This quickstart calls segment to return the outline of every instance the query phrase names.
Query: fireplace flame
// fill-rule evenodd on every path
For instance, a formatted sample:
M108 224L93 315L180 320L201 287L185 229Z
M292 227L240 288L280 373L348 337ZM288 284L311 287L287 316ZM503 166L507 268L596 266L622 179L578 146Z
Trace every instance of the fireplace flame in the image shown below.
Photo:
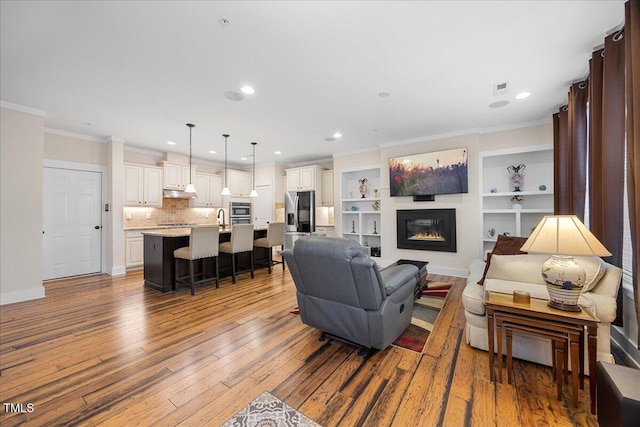
M445 241L444 236L438 233L427 232L423 232L421 233L416 233L409 237L409 240L414 240L435 241Z

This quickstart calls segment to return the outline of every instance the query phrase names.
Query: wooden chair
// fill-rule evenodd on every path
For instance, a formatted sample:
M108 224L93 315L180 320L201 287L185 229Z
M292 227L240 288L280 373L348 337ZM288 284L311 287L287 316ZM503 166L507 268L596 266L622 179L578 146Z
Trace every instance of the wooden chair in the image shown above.
M232 263L232 283L236 284L236 274L250 271L252 280L254 277L254 265L253 246L254 226L251 224L237 224L232 227L230 242L224 242L219 244L219 251L222 253L226 253L231 255ZM244 252L250 252L251 267L248 269L237 271L237 254Z
M191 228L189 246L180 248L174 251L175 265L175 280L176 284L183 283L191 286L191 295L195 295L195 285L201 283L209 282L215 279L217 289L219 286L219 264L217 259L219 252L219 228L216 224L215 226L196 226ZM206 276L204 272L204 262L201 266L201 272L197 275L203 277L199 280L195 281L194 265L194 261L199 259L202 260L215 257L215 277ZM179 260L185 260L189 261L189 275L179 276ZM191 280L188 282L184 281L187 277Z
M268 272L271 273L272 268L271 267L276 264L282 264L284 272L285 266L284 260L280 261L273 261L273 246L284 246L285 230L285 222L277 222L273 223L269 223L267 229L267 237L255 239L253 242L254 247L266 248Z

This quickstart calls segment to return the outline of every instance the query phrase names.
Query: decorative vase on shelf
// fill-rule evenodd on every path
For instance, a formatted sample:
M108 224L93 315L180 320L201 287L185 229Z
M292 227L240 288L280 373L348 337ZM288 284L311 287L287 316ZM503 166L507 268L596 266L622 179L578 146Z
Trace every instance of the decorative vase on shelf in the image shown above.
M517 195L512 197L511 197L510 201L512 202L512 209L517 210L522 209L522 205L521 203L524 199L525 198L519 195Z
M368 180L367 178L363 178L358 180L360 184L359 187L359 191L361 195L361 198L366 198L366 195L368 188L367 186Z
M356 233L355 226L355 221L356 220L352 221L352 229L351 233L355 234Z
M520 192L523 185L524 177L524 171L527 165L522 164L516 165L518 166L511 165L506 168L510 174L510 181L514 188L513 191L516 192Z

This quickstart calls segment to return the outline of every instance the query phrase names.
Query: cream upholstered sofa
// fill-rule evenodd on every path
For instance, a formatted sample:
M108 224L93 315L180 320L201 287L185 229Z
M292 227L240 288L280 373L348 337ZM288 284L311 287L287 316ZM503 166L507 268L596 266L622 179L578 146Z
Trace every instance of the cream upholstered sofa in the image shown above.
M484 302L485 290L509 294L516 290L529 292L532 298L549 299L545 283L541 275L542 265L549 255L492 255L483 285L477 284L483 276L486 262L479 259L472 261L468 280L462 296L466 320L466 341L473 347L487 351L488 347L487 325ZM593 312L601 322L598 327L597 344L597 360L614 363L610 345L610 326L616 315L616 298L621 279L621 270L597 257L575 257L576 261L586 269L586 285L579 299L579 304ZM547 339L525 335L513 335L513 357L552 366L551 345Z

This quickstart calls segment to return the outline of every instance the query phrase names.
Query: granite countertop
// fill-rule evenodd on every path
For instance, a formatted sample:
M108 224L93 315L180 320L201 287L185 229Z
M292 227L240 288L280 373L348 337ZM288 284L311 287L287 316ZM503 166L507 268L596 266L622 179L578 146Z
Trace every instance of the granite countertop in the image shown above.
M166 237L182 237L190 235L191 228L186 228L175 228L159 229L155 228L150 231L143 231L142 234L144 235L148 235ZM231 233L232 229L227 227L225 230L220 229L220 234ZM254 230L266 230L268 227L254 227Z

